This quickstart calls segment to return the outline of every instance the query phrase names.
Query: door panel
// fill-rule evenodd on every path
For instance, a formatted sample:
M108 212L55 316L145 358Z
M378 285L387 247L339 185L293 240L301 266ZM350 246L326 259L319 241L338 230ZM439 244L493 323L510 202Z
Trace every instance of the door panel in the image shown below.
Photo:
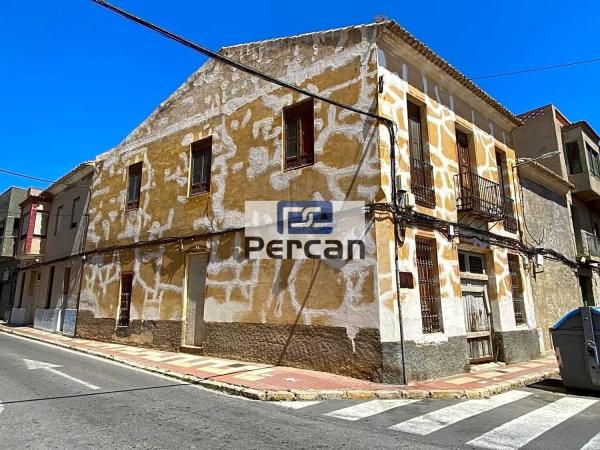
M207 254L190 254L187 256L186 291L187 296L186 303L185 332L184 339L185 345L197 346L201 346L205 339L204 305L205 301L205 291L207 260Z
M492 359L493 355L492 351L491 338L490 313L484 292L467 292L463 291L463 299L465 315L465 324L470 355L468 356L472 362L487 360Z

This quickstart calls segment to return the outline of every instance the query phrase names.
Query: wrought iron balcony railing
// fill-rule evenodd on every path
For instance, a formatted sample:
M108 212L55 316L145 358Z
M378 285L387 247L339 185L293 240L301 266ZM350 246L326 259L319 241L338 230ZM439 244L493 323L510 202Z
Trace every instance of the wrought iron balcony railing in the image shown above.
M506 196L505 196L503 200L503 215L502 217L504 229L513 233L518 230L518 223L516 218L515 209L515 204L514 200Z
M415 158L410 158L411 178L411 190L415 197L415 200L417 204L430 208L434 208L436 203L435 194L435 188L433 171L433 167L431 164Z
M580 255L583 256L595 258L600 258L600 239L593 234L585 231L581 230L581 244Z
M485 219L488 221L502 220L504 207L499 184L478 175L470 171L466 171L455 175L455 187L457 191L457 208L459 212L467 212Z

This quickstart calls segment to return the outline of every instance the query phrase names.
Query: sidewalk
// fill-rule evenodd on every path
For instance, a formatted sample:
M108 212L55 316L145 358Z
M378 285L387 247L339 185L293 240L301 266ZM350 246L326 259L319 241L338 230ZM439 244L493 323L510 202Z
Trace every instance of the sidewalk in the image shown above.
M13 327L0 323L0 331L106 358L139 368L173 377L209 388L258 400L307 400L395 398L483 398L559 374L554 356L549 356L541 359L508 366L493 365L479 370L446 378L402 386L381 384L323 372L239 361L143 348L67 337L27 327Z

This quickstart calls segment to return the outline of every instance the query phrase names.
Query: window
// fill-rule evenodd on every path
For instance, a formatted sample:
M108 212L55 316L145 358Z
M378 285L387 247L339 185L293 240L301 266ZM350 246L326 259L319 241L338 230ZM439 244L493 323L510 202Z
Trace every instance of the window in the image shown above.
M20 219L18 218L14 218L13 223L12 233L12 237L17 237L18 235L19 230L20 226Z
M459 173L467 173L471 171L471 161L469 143L469 139L468 135L463 132L456 130L457 149L459 166Z
M411 178L411 189L415 197L416 203L422 206L433 208L435 207L435 195L433 173L433 168L425 154L424 145L423 131L421 119L421 107L409 101L407 103L410 160Z
M54 234L57 235L58 231L62 229L62 220L64 207L61 205L59 206L58 206L56 211L55 226Z
M142 173L142 162L130 165L128 171L128 179L127 202L127 209L135 209L139 208L140 194L141 189Z
M286 170L293 169L314 164L314 101L310 99L284 109L284 115L285 157L284 166Z
M509 254L508 259L509 273L513 305L516 324L520 325L525 323L525 313L523 293L523 288L520 271L519 258L518 256Z
M28 232L29 224L29 220L30 214L28 213L24 213L21 228L21 239L23 239L27 236Z
M594 176L600 177L600 162L599 157L597 152L593 150L589 144L586 144L586 148L588 155L588 160L589 170Z
M79 220L79 216L81 215L80 206L81 201L80 197L75 197L77 198L73 199L71 214L71 228L76 228L78 224ZM138 192L138 196L139 198L139 194Z
M210 191L211 170L212 146L212 137L211 137L192 143L191 148L191 160L190 195L195 194L202 193Z
M478 254L459 251L458 258L459 256L459 268L460 272L465 272L479 274L485 274L485 266L484 262L483 255Z
M130 322L130 316L131 298L133 282L133 274L129 273L122 275L121 282L121 294L118 323L118 326L123 327L129 326Z
M49 215L48 211L36 211L36 218L34 226L34 230L33 233L35 236L46 237L48 225L48 221Z
M46 301L45 309L50 309L51 305L53 286L55 270L55 266L51 266L50 269L48 284L47 296Z
M429 333L442 332L440 296L439 287L439 281L437 269L436 246L434 240L421 238L416 238L416 260L418 272L418 277L423 333Z
M582 173L583 169L580 157L578 142L573 141L565 144L565 150L570 174Z

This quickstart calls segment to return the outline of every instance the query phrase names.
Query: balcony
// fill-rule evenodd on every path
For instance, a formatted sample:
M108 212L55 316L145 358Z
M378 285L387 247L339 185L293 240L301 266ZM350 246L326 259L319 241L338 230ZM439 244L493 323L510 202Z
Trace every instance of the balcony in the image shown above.
M500 193L500 185L469 171L455 175L455 183L457 202L457 208L459 213L469 213L482 219L488 221L493 221L502 220L504 211L503 197Z
M593 234L585 231L581 230L581 238L578 244L578 255L591 259L595 260L600 261L600 239Z
M414 158L410 158L411 178L411 190L415 197L416 203L427 208L434 208L436 203L435 194L433 169L432 165L419 159Z
M516 232L518 229L518 222L516 218L514 200L504 195L503 202L503 211L502 218L504 229L510 232Z

